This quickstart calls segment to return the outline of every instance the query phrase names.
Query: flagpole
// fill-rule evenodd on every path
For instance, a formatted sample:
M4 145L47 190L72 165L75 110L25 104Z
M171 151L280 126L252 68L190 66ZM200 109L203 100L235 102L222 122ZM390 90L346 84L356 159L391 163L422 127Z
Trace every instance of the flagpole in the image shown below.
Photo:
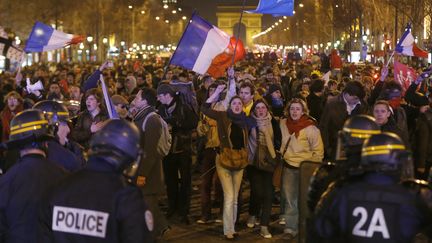
M388 69L389 64L395 53L395 51L393 51L387 62L386 66Z
M242 19L243 15L246 2L246 0L243 0L242 8L241 9L240 18L238 24L237 33L236 42L233 55L232 60L232 65L234 65L236 53L239 40L240 30L242 22Z
M190 18L186 27L183 32L181 37L177 43L176 48L176 50L174 52L171 56L168 63L165 67L164 70L164 74L162 78L162 81L166 76L166 72L167 74L168 69L171 64L172 59L175 54L177 50L178 44L181 43L182 40L186 31L190 24L192 19L196 14L196 10L195 12L194 10Z

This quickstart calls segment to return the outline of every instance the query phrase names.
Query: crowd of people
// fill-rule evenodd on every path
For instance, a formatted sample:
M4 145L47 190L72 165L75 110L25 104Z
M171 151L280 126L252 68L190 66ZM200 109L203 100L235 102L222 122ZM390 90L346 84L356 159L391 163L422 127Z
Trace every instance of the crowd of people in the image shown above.
M38 64L23 68L19 74L5 72L0 75L1 94L4 99L0 101L2 151L0 165L0 242L75 242L96 242L103 238L121 242L147 242L151 239L162 239L172 223L191 224L190 209L194 166L198 166L200 173L200 192L201 216L195 223L210 224L219 220L223 221L223 234L228 241L237 238L236 223L240 216L244 180L250 184L250 192L247 227L253 228L259 225L259 234L266 239L273 238L270 224L275 194L280 193L279 224L284 226L284 233L294 239L299 233L299 193L300 173L301 162L308 161L322 164L312 182L308 205L311 212L317 212L310 220L310 236L317 240L379 238L396 240L397 234L402 234L404 240L410 240L425 222L420 215L429 211L428 207L410 218L411 229L399 233L398 218L385 218L415 200L408 196L410 191L399 185L400 179L429 179L432 161L432 89L428 89L430 69L418 70L422 74L406 89L392 76L392 70L385 65L364 65L344 64L336 51L319 62L247 59L228 69L225 77L214 78L171 66L164 70L162 65L152 61L128 60L89 65L64 63L44 65ZM348 203L365 198L351 192L353 187L375 191L374 198L366 207ZM102 76L119 119L111 119L99 81ZM398 198L395 208L377 211L374 202L384 207L395 202L389 199L380 201L381 193ZM222 198L220 215L212 215L213 195L218 199ZM361 216L363 224L340 215L351 215L350 209L354 217ZM167 198L165 213L160 206L164 194ZM322 77L327 71L333 72L329 80ZM371 226L362 228L367 219Z

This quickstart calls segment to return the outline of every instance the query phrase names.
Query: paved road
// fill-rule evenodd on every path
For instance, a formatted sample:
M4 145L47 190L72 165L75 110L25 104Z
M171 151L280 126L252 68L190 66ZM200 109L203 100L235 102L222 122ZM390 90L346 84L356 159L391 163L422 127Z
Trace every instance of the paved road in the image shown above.
M222 242L226 241L223 236L222 223L215 223L204 225L195 223L200 216L200 203L198 186L200 182L197 174L194 174L193 179L193 184L194 190L192 191L191 212L190 216L191 224L187 225L181 224L175 220L171 220L171 230L161 242L174 242L178 243L195 242L205 243L216 242ZM283 234L283 227L278 224L279 210L279 206L275 205L273 206L272 221L270 226L270 230L273 236L273 239L265 239L259 236L259 226L252 229L246 227L247 215L247 203L249 200L249 184L245 181L243 193L244 204L241 210L242 211L240 222L235 226L240 236L234 241L239 242L264 242L268 243L273 242L280 242L297 243L296 239L288 240L286 235ZM212 212L214 216L218 216L219 209L214 208Z

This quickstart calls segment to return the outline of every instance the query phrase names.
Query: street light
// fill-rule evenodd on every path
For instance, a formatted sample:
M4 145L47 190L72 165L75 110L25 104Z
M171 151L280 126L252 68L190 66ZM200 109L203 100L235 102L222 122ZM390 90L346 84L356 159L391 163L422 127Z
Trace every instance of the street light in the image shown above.
M182 19L185 20L188 18L185 16L183 16Z
M159 18L161 17L157 16L155 18L157 21L161 19Z
M142 9L141 14L145 14L145 11L143 10Z
M102 41L104 43L102 44L107 44L108 42L108 40L105 36Z
M129 5L128 8L131 9L134 7L131 5Z
M87 39L87 40L89 44L89 50L86 50L86 54L87 52L89 56L88 61L91 61L92 57L92 47L91 42L93 41L93 37L92 36L88 36Z
M168 5L166 4L164 4L163 8L166 9L168 9Z
M303 8L301 7L304 7L304 5L305 4L301 3L300 2L299 7Z

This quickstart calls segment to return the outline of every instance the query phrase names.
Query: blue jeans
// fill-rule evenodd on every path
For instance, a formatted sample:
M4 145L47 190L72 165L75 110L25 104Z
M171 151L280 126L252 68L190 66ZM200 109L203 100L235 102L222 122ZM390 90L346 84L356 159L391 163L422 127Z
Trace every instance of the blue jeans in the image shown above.
M235 233L235 228L234 228L237 216L238 196L239 191L243 175L243 170L229 170L224 168L216 162L216 167L217 171L222 187L224 195L223 220L223 225L224 235L231 234Z
M284 213L283 217L285 218L286 222L285 228L289 228L295 232L299 231L298 230L298 216L299 212L298 207L298 202L299 180L299 169L294 169L283 167L282 179L282 183L281 188L284 199Z

